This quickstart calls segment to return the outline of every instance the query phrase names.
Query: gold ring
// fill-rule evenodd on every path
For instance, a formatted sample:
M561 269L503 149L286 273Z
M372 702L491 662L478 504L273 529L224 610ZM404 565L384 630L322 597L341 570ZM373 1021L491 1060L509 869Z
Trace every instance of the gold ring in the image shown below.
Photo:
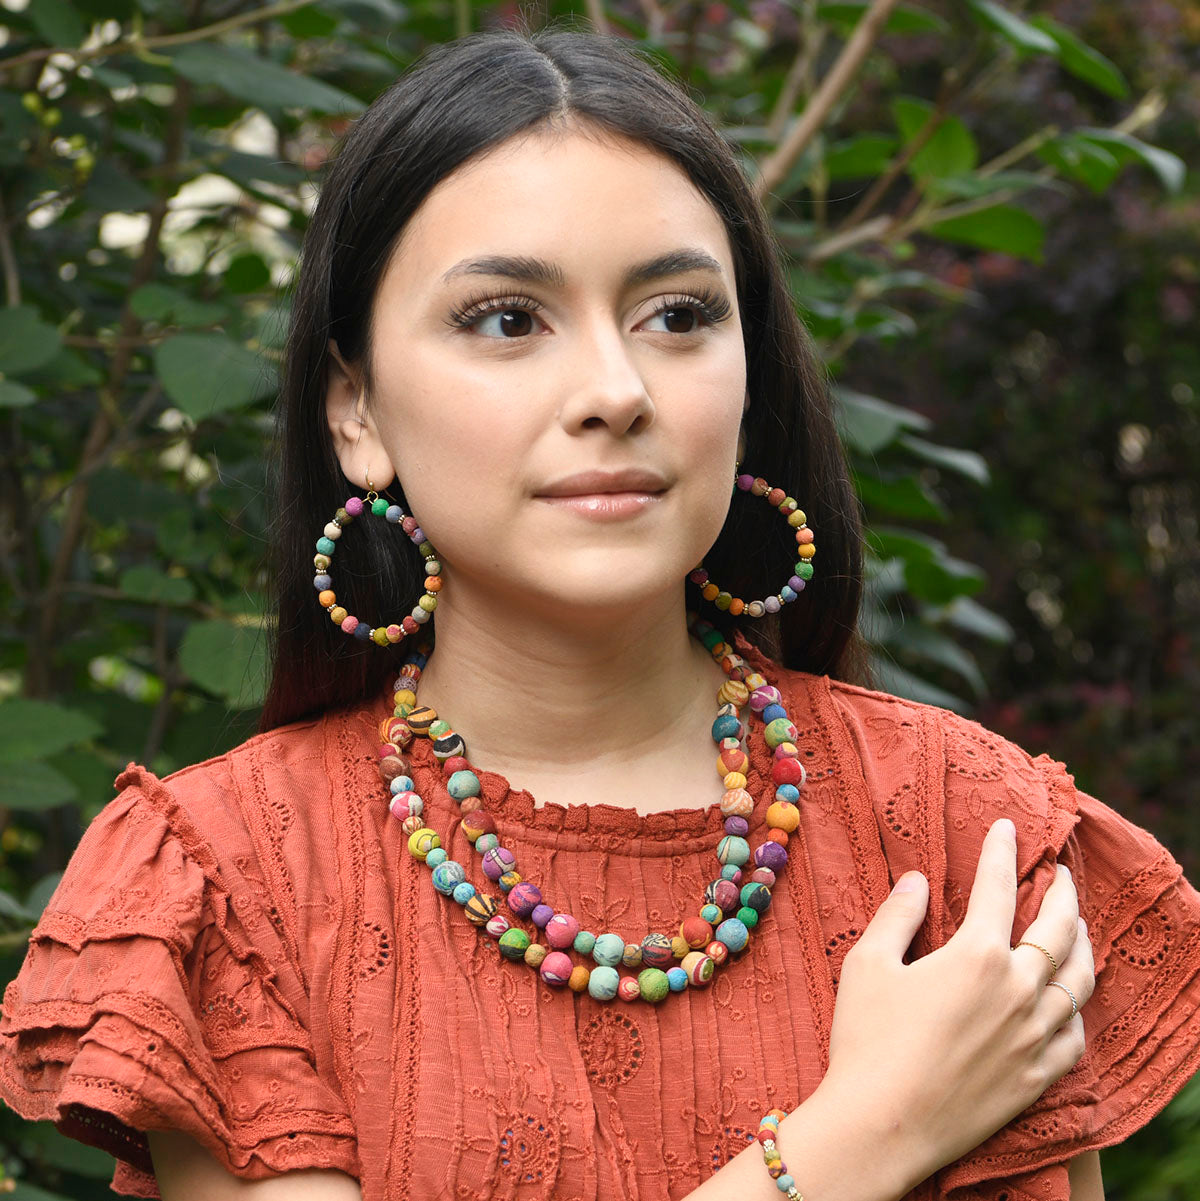
M1066 993L1070 1000L1072 1008L1070 1016L1066 1021L1072 1020L1078 1011L1078 1006L1076 998L1071 989L1061 982L1056 980L1052 980L1047 983L1047 987L1057 987Z
M1043 946L1033 942L1024 940L1015 945L1032 947L1043 953L1052 965L1052 975L1056 975L1059 969L1059 965L1052 953Z

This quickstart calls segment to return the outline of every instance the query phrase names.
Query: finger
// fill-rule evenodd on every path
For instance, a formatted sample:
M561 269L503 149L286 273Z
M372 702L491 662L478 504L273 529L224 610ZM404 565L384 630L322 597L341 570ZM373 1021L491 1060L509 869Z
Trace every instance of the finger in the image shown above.
M1016 848L1015 827L1009 819L1001 819L992 824L984 839L963 925L979 936L1000 931L1006 939L1011 936L1016 904Z
M928 881L920 872L910 871L898 880L891 893L871 919L854 949L859 951L858 959L864 951L899 962L908 949L927 912L929 897Z
M1063 968L1077 938L1078 928L1078 900L1074 883L1067 868L1059 863L1054 879L1043 897L1037 916L1021 936L1018 945L1014 947L1014 955L1027 960L1039 969L1044 968L1043 981L1047 981ZM1051 958L1057 967L1052 969ZM1035 964L1039 956L1042 963Z
M1066 1022L1058 1028L1047 1045L1043 1060L1044 1067L1049 1077L1048 1083L1052 1083L1064 1076L1080 1061L1086 1051L1086 1042L1082 1015L1077 1014L1074 1018ZM1052 992L1062 992L1057 989L1051 989ZM1062 1001L1067 1004L1065 996Z
M1056 979L1070 988L1075 995L1078 1005L1082 1009L1095 991L1095 967L1092 947L1087 934L1086 925L1081 919L1077 919L1077 937Z

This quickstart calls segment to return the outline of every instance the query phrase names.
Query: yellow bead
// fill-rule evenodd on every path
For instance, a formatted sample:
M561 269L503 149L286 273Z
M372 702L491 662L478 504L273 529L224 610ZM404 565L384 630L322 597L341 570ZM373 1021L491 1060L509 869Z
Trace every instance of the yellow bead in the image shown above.
M797 509L788 515L788 524L794 528L798 528L805 525L807 521L805 511Z
M740 772L731 772L724 776L723 784L726 790L743 789L746 787L747 779L745 775Z
M419 607L430 613L434 612L437 606L437 598L429 593L421 597L418 601Z
M704 599L710 601L714 600L719 593L720 589L717 585L710 582L702 588L702 595Z
M577 993L581 993L587 989L590 976L590 970L586 967L582 965L576 965L573 968L568 979L568 986L570 990Z
M799 811L796 805L787 802L775 801L768 807L766 818L769 827L790 833L795 831L799 825Z
M689 953L692 949L688 942L682 936L678 935L671 939L672 954L675 958L681 959Z
M394 703L397 705L405 704L411 706L415 705L416 701L416 694L412 691L408 689L403 689L394 693Z
M751 690L767 685L767 680L759 673L755 672L747 675L744 681L745 685Z
M743 682L732 680L726 680L718 692L718 701L723 704L728 703L741 707L746 704L749 696L749 691Z
M815 545L811 543L797 545L797 553L800 558L806 560L813 558L815 555Z
M340 625L348 614L346 609L341 606L336 606L329 611L330 620L335 624Z
M382 646L388 646L388 639L385 627L378 627L374 629L371 637L375 644Z
M796 744L790 741L786 741L778 745L777 750L782 749L787 756L794 756L799 753Z
M524 953L524 961L530 966L538 969L548 953L548 948L541 944L537 943L531 943L526 949Z
M430 828L422 826L411 833L408 842L408 848L411 854L419 860L424 861L430 851L441 846L440 838L436 832Z

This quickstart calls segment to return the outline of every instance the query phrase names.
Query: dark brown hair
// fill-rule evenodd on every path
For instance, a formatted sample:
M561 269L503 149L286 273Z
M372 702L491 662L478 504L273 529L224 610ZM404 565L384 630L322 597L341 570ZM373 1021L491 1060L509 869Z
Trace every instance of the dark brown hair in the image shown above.
M466 161L522 131L568 118L639 142L677 163L722 217L731 242L746 353L749 397L744 467L797 497L818 537L817 576L806 592L774 618L717 622L727 628L740 624L748 638L787 666L854 680L863 671L856 626L861 587L860 516L832 416L827 376L794 309L771 230L734 154L693 99L627 42L614 37L552 28L535 34L509 31L477 34L432 49L373 103L346 134L330 167L303 248L293 299L277 412L276 521L272 542L275 625L271 679L259 728L268 729L380 691L409 648L382 648L350 638L334 627L312 591L314 542L335 510L356 490L342 475L324 415L330 337L348 361L369 372L371 307L389 254L405 225L434 186ZM336 563L339 604L371 621L403 609L422 592L422 559L398 530L374 520L356 522L345 535L355 548ZM786 580L796 547L787 526L763 501L737 492L721 535L704 560L715 581L746 599L772 594Z

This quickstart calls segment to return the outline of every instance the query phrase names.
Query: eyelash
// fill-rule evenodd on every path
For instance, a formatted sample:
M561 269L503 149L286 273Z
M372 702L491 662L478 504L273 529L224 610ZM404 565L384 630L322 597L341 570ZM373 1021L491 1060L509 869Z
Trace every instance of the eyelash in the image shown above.
M472 298L453 310L447 323L457 328L468 327L481 318L497 312L520 311L536 313L544 307L530 297L515 294L502 297L483 294ZM672 309L689 308L696 310L709 325L715 325L727 319L732 314L732 306L725 296L712 290L702 288L692 295L681 294L667 298L659 304L649 316L654 317Z

